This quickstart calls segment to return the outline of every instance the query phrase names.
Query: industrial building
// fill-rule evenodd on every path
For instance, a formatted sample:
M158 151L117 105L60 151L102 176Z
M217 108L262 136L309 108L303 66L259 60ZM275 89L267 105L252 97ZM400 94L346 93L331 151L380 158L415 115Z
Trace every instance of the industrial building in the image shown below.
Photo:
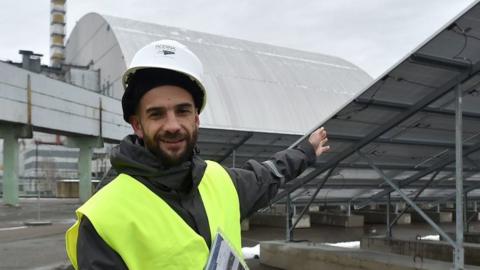
M282 188L272 204L243 223L245 241L260 242L260 266L256 265L251 269L350 269L452 269L480 269L479 251L478 202L480 198L480 44L480 5L477 0L374 81L361 69L341 58L165 26L91 13L79 20L64 46L62 21L65 11L61 1L52 1L52 66L0 63L0 105L10 109L2 112L0 130L4 140L3 203L19 204L19 173L38 175L38 158L49 158L56 168L66 167L65 173L78 173L80 200L84 201L90 197L94 152L102 164L109 150L103 147L117 142L130 131L128 124L123 122L119 100L122 94L121 75L138 49L149 42L160 39L173 39L184 43L196 53L204 64L208 94L207 106L201 116L199 146L203 158L217 161L227 166L240 166L248 159L262 160L276 152L296 144L310 131L319 126L326 126L332 151L322 155L314 166ZM359 246L350 248L326 245L325 239L357 241ZM29 143L20 151L19 140L32 137L35 131L43 140L26 139ZM19 164L14 158L22 152L23 171L15 168ZM47 142L39 152L37 140ZM436 240L432 241L424 236L433 232ZM28 62L36 54L26 52ZM333 230L339 235L324 235ZM109 166L98 165L104 172Z

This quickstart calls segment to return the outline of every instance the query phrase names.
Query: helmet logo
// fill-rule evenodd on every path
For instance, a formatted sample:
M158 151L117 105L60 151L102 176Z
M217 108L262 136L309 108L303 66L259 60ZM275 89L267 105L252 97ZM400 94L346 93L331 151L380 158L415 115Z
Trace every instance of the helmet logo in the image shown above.
M155 47L157 54L170 55L175 54L176 48L173 46L161 44L156 44Z

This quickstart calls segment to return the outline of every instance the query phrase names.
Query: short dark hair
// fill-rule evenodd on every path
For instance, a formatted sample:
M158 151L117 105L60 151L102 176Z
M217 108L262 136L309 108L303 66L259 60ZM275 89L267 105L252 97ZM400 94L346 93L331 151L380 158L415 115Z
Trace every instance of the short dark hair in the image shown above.
M204 97L203 92L198 84L192 79L188 75L167 69L151 68L144 68L146 69L141 69L132 74L127 80L127 87L122 98L123 119L128 123L130 116L135 114L137 109L138 104L143 95L153 88L165 85L172 85L180 87L188 91L192 96L197 110L199 113L201 105L204 101Z

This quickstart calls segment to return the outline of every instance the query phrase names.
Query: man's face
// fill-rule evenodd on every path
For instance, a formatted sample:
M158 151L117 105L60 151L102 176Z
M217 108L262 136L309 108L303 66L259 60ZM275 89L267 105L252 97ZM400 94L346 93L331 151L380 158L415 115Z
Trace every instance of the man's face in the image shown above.
M166 167L178 165L190 158L194 147L196 143L199 124L199 117L192 97L190 93L184 89L176 86L166 85L153 88L145 94L144 94L139 103L136 115L130 117L130 122L137 136L143 140L147 149L158 157Z

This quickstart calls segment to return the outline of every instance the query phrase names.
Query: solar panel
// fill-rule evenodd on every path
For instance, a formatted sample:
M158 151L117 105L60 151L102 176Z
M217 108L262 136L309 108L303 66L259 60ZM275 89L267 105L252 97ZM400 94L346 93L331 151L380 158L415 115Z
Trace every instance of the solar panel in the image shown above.
M292 194L297 204L306 203L328 170L335 170L316 198L317 202L352 203L364 206L371 202L384 201L391 188L383 183L382 179L358 153L359 151L397 183L413 196L420 186L435 175L434 180L418 199L437 202L446 198L453 201L455 192L455 90L461 86L463 105L463 133L464 181L465 189L471 190L469 198L478 199L480 192L480 144L480 6L477 2L458 16L374 82L350 102L329 118L323 125L328 131L331 150L320 157L314 169L295 180L276 199L281 199L291 190L303 186ZM397 193L392 192L392 200L400 199Z

